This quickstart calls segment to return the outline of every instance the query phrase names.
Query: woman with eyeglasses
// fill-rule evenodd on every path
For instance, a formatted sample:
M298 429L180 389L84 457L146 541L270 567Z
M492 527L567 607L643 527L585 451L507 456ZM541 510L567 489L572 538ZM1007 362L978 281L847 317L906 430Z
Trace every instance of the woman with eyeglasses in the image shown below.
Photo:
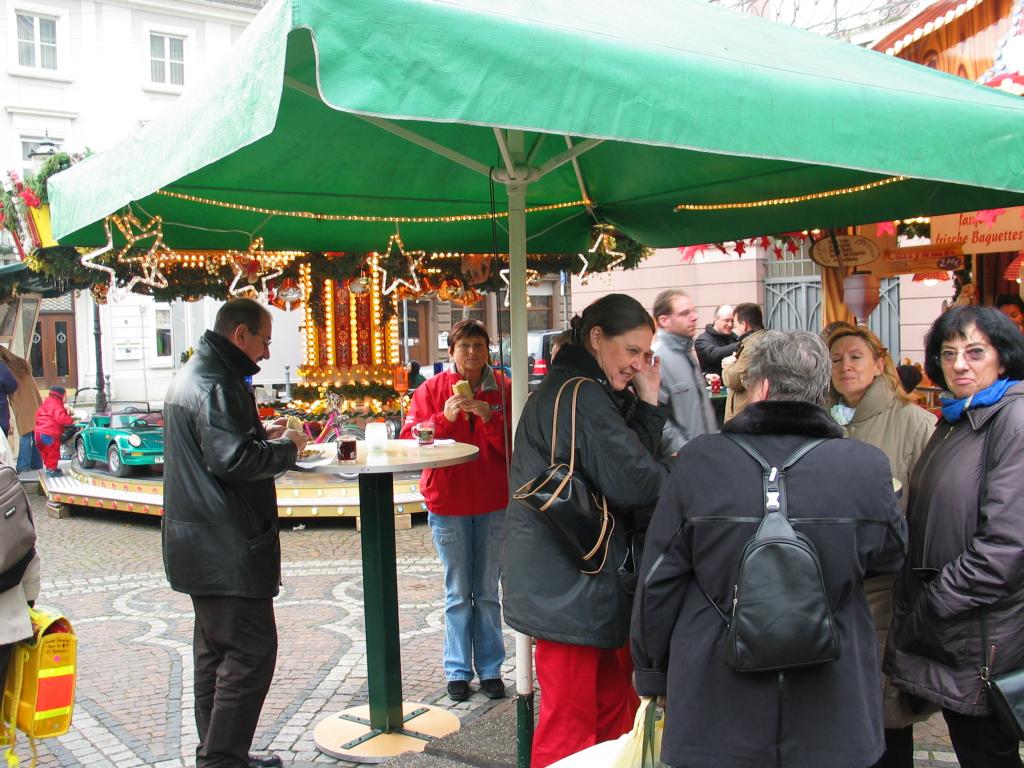
M1024 383L1024 337L1009 319L995 308L964 306L947 311L936 320L926 338L926 373L948 392L942 398L942 418L911 476L907 512L910 533L908 555L893 594L894 612L883 668L894 684L942 709L961 768L1022 768L1016 735L1003 728L991 705L987 679L1024 667Z
M668 413L657 404L661 370L651 351L655 323L638 301L624 294L610 294L589 305L571 324L572 340L563 345L538 390L529 398L518 425L511 465L510 488L519 488L541 474L551 463L552 421L559 388L577 376L589 379L580 386L576 408L576 471L589 481L590 489L605 496L615 523L605 562L596 573L582 573L534 508L513 499L508 507L502 581L505 623L537 639L535 661L541 696L539 720L533 741L532 767L541 768L598 742L614 739L630 729L639 702L631 683L632 665L627 644L635 567L629 562L630 544L646 526L668 472L654 457ZM560 402L556 458L568 463L571 437L571 384Z
M831 362L830 413L847 435L881 449L889 459L892 476L903 490L900 500L901 511L906 512L908 479L934 430L935 417L911 402L902 389L893 359L878 337L865 327L843 324L835 329L827 339ZM913 768L913 723L926 719L928 712L915 712L904 697L887 682L883 682L886 752L873 768ZM878 635L880 647L884 650L892 612L891 592L895 576L889 574L865 579L864 588Z

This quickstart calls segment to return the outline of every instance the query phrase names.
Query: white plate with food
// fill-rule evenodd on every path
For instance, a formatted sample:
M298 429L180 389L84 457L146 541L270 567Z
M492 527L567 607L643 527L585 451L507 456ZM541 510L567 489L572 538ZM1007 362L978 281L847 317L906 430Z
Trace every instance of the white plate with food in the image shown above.
M306 448L299 452L295 462L296 466L306 469L310 469L328 464L336 459L337 451L336 446L332 444L307 444Z

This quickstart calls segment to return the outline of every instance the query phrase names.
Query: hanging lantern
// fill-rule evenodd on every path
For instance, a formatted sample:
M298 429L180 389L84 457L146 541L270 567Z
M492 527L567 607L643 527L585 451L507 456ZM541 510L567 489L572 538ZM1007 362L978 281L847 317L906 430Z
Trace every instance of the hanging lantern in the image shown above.
M854 272L845 278L843 284L843 300L861 324L866 323L868 317L880 303L880 281L878 277L871 274Z
M355 296L359 296L365 294L370 288L370 282L368 277L361 275L361 276L351 279L348 285L348 288L351 294Z
M283 279L277 289L276 295L282 301L286 303L294 303L302 300L303 296L302 290L295 279L289 277Z

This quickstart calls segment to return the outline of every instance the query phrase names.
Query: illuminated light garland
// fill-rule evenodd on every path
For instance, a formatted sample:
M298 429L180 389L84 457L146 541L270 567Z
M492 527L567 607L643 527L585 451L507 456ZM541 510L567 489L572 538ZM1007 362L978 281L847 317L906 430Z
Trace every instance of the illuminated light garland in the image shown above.
M679 204L675 206L674 211L712 211L745 209L792 204L864 192L898 182L906 181L908 177L896 176L855 186L791 197L776 198L758 201L735 203L709 204Z
M319 363L316 345L316 325L313 319L309 298L312 294L311 266L303 263L300 267L300 283L303 290L305 305L306 354L306 366L315 366Z
M370 223L449 223L478 221L508 218L508 211L477 214L463 214L443 216L378 216L331 214L303 211L295 211L267 208L245 204L233 203L162 189L157 189L156 194L184 201L229 209L266 215L290 217L319 221L355 222ZM525 214L558 210L574 207L588 207L593 205L592 201L585 199L525 208Z
M358 326L358 321L356 301L357 301L356 294L352 293L351 288L348 292L349 300L350 323L349 330L349 338L351 366L354 370L359 360L357 338Z
M325 314L325 332L327 343L327 365L333 368L335 364L335 359L336 353L334 335L334 282L330 279L324 280Z

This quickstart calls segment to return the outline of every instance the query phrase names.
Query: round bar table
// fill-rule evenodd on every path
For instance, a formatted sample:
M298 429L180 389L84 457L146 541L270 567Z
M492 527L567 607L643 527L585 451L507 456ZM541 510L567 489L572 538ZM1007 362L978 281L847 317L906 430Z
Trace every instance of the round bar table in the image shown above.
M335 459L316 470L336 474L358 474L367 665L368 705L352 707L319 722L314 729L314 740L318 750L335 757L358 762L377 763L405 751L422 751L429 741L460 729L459 719L444 708L403 701L399 629L393 499L393 473L456 465L474 460L480 450L476 446L460 443L439 443L421 448L415 440L389 440L372 452L364 441L357 442L357 459L355 463L341 464Z

